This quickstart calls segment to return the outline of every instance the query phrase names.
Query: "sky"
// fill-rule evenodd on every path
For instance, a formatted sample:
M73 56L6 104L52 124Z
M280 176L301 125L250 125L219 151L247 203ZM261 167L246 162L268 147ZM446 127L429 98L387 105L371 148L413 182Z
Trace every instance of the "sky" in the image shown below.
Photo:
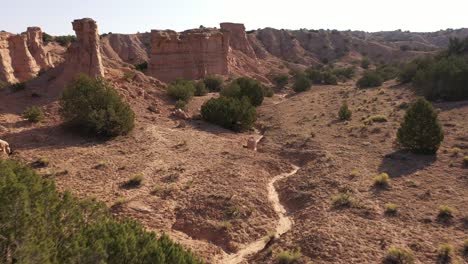
M372 32L398 29L422 32L435 31L442 29L468 27L468 0L445 0L441 1L429 0L292 0L239 0L235 1L207 0L75 0L0 0L0 30L16 33L24 32L28 26L39 26L46 32L53 35L73 34L71 23L74 19L90 17L97 21L100 33L128 33L145 32L154 29L171 29L180 31L197 27L201 25L208 27L219 27L219 22L229 22L244 23L247 29L271 27L279 29L315 29L362 30Z

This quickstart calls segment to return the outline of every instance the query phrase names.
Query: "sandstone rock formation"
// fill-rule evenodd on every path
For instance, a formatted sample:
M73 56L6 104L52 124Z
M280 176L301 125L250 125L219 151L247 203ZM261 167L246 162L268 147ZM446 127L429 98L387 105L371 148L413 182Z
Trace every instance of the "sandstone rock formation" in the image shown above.
M71 80L80 74L85 74L91 77L104 77L104 69L102 63L98 30L96 22L89 18L73 20L72 24L78 40L72 44L68 49L61 78L67 81Z
M10 55L12 59L12 66L14 70L14 74L18 81L23 82L35 77L39 73L40 69L30 52L27 45L27 39L26 35L13 35L8 39L9 43Z
M214 29L196 29L179 33L172 31L163 31L153 30L151 33L151 47L152 45L149 67L149 74L163 81L168 82L172 81L178 78L191 79L199 79L214 74L225 75L229 73L227 56L229 51L229 32L224 32Z
M46 51L44 47L42 38L43 34L41 28L37 27L28 27L26 32L27 36L27 42L28 48L31 54L41 69L47 69L53 67L53 64L50 55Z
M232 23L221 23L220 25L222 30L225 30L230 32L230 46L234 49L242 51L244 53L252 58L253 58L257 57L254 51L247 38L247 37L244 24Z
M129 63L134 65L143 63L149 61L150 43L150 33L145 33L141 34L109 34L101 38L101 43L102 51L108 58Z
M9 44L8 38L9 39L11 35L8 33L4 32L0 32L0 82L10 83L14 83L18 81L14 75L14 70L12 66L12 59L10 55Z

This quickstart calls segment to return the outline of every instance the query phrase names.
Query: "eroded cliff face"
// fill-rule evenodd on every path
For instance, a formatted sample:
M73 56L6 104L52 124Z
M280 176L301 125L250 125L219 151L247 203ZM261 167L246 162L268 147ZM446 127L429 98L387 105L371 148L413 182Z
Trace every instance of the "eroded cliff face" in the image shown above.
M14 75L14 70L12 66L12 60L10 54L9 43L8 39L10 38L11 34L4 32L0 32L0 82L10 83L14 83L18 81Z
M163 31L153 30L151 33L151 53L149 67L149 74L163 81L168 82L172 81L178 78L182 78L191 80L203 78L209 75L226 75L229 73L228 66L229 38L230 40L229 32L222 31L214 29L197 29L178 33L174 31Z
M220 25L222 30L225 30L230 32L230 45L232 49L235 49L241 51L247 55L254 59L256 58L256 55L254 51L247 38L247 37L244 24L234 23L221 23Z
M149 55L151 43L150 42L150 33L145 33L141 34L110 34L101 38L101 44L103 53L109 58L115 60L126 62L134 65L149 61Z
M91 77L104 77L104 68L102 64L102 60L100 48L100 44L97 24L95 21L89 18L73 20L72 24L78 40L70 46L67 51L63 72L61 78L67 80L71 80L80 74L85 74Z
M12 66L14 70L14 74L18 81L23 82L35 77L39 73L40 69L30 52L27 45L27 35L13 35L8 38L9 45L10 55L12 59Z
M27 36L27 45L30 52L34 59L41 69L47 69L53 67L52 59L49 53L45 50L42 39L43 35L41 28L37 27L28 27L26 32Z

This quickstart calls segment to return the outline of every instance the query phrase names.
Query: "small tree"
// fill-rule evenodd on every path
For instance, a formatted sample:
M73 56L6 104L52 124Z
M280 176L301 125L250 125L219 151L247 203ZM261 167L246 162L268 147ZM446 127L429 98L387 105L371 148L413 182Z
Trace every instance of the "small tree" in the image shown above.
M289 79L288 75L284 74L279 74L273 78L273 80L275 83L277 88L282 89L286 86L289 80Z
M27 108L23 113L23 117L29 121L30 122L36 123L42 121L44 118L44 114L41 108L40 108L36 106L34 106Z
M381 77L377 72L373 71L369 71L365 73L364 74L357 82L357 86L360 88L365 88L376 87L381 86L383 81Z
M202 81L198 81L195 85L195 96L203 96L207 94L208 92L208 91L204 82Z
M261 105L264 99L264 89L261 83L256 80L246 77L242 77L235 80L228 86L221 90L221 95L227 97L231 97L240 99L244 97L248 98L253 106L257 106Z
M219 77L215 76L209 76L204 79L205 87L211 92L219 92L222 88L223 84L223 80Z
M119 95L108 82L98 79L93 79L82 74L78 79L64 89L60 104L60 113L65 122L65 124L76 129L80 132L96 136L111 137L126 134L133 129L135 116L129 105L123 101Z
M182 100L187 102L194 96L196 89L194 82L181 79L178 79L169 85L167 92L168 92L168 95L177 100Z
M311 89L311 84L309 79L303 74L297 74L299 75L295 76L295 82L293 86L293 90L298 93L301 92L306 91Z
M409 108L407 111L403 121L397 133L397 140L402 147L416 153L431 154L435 154L444 138L444 134L441 126L438 120L437 115L431 103L423 98L418 98Z
M208 101L202 106L201 111L202 118L207 121L235 131L243 131L251 128L256 119L256 112L255 107L252 106L247 98L237 99L239 98L221 97L219 98L213 98Z
M342 106L340 107L338 115L339 115L339 119L342 121L349 120L351 119L352 113L350 109L349 109L346 101L345 100L342 104Z

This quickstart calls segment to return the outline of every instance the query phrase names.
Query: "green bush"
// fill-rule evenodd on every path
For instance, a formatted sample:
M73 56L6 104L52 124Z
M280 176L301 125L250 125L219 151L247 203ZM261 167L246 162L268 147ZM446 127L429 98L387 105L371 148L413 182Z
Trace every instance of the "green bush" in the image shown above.
M206 87L205 83L202 81L197 81L195 85L195 90L194 95L197 96L203 96L207 94L208 93L208 89Z
M39 176L31 169L11 160L1 160L0 165L0 237L1 258L3 263L113 263L117 264L132 263L159 263L163 264L178 263L202 263L202 261L176 243L172 242L166 235L157 236L155 233L146 231L144 227L133 220L127 219L118 220L114 218L104 204L91 200L81 200L74 197L69 192L61 193L57 191L53 182Z
M264 97L273 97L274 93L273 88L269 86L262 85L262 92Z
M406 250L392 246L389 249L383 260L383 264L411 264L415 263L414 258L412 251L408 250Z
M123 101L119 95L110 84L103 80L98 80L82 75L70 85L65 88L60 103L60 113L67 126L71 127L80 132L91 135L103 137L112 137L126 134L133 129L135 116L129 105Z
M231 96L234 97L240 98L244 97L247 97L250 101L253 106L257 106L261 105L264 99L264 89L262 84L256 80L250 78L244 77L242 77L235 80L230 84L233 85L238 85L239 89L239 94L236 96Z
M177 100L174 106L176 109L180 109L185 111L187 107L187 102L182 100Z
M209 76L204 79L205 87L211 92L217 92L221 91L223 85L223 81L220 77L214 76Z
M273 79L274 83L275 83L277 88L283 89L288 83L289 79L288 75L284 74L278 74L280 75L276 75Z
M369 59L365 57L365 59L364 57L361 61L361 68L366 69L368 69L370 65L370 63Z
M195 94L196 88L194 82L181 79L178 79L170 84L167 91L169 96L171 96L173 99L186 101L187 103Z
M350 79L354 77L355 73L355 68L351 66L349 67L337 68L332 71L333 75L337 76L341 81L345 81Z
M311 89L311 84L308 78L303 74L298 74L300 75L295 76L294 82L293 89L297 93L306 91Z
M54 41L56 41L60 45L65 47L74 42L77 40L76 36L72 35L63 35L65 36L60 36L54 37Z
M227 86L223 87L221 91L220 90L220 95L225 97L240 98L241 96L241 89L239 85L237 83L233 82Z
M386 81L397 78L399 74L399 69L398 65L394 64L382 64L384 65L379 65L376 69L376 73L380 76L383 81Z
M247 98L237 99L239 98L223 97L218 98L213 98L209 100L202 106L201 111L202 118L207 121L235 131L243 131L251 128L256 119L256 111Z
M444 134L441 126L438 120L436 112L430 103L423 98L419 98L407 109L405 117L398 130L397 135L397 140L402 147L416 153L435 154L444 138Z
M442 244L438 246L437 257L438 264L451 264L454 257L454 247L449 244Z
M377 72L373 71L368 71L364 73L364 74L357 82L357 87L360 88L365 88L376 87L381 86L383 81L379 74Z
M382 173L374 177L374 187L379 188L388 188L390 184L390 178L388 174L386 173Z
M52 41L53 41L53 37L45 32L43 32L42 39L43 43L46 44Z
M336 85L338 82L338 78L332 73L328 71L327 71L325 72L324 72L322 76L323 76L323 83L327 85Z
M323 76L321 71L317 69L313 68L308 68L305 73L308 79L314 84L321 84L323 80Z
M349 120L351 119L352 113L350 109L349 110L348 105L346 101L345 100L342 104L342 106L340 107L338 115L340 120L342 121Z
M31 106L33 107L29 107L23 112L22 116L30 122L36 123L42 121L44 118L44 114L41 108L40 108L36 106Z
M294 249L296 250L288 251L290 250L285 251L281 251L276 257L276 263L279 264L290 264L299 263L299 259L300 259L302 255L299 249Z

